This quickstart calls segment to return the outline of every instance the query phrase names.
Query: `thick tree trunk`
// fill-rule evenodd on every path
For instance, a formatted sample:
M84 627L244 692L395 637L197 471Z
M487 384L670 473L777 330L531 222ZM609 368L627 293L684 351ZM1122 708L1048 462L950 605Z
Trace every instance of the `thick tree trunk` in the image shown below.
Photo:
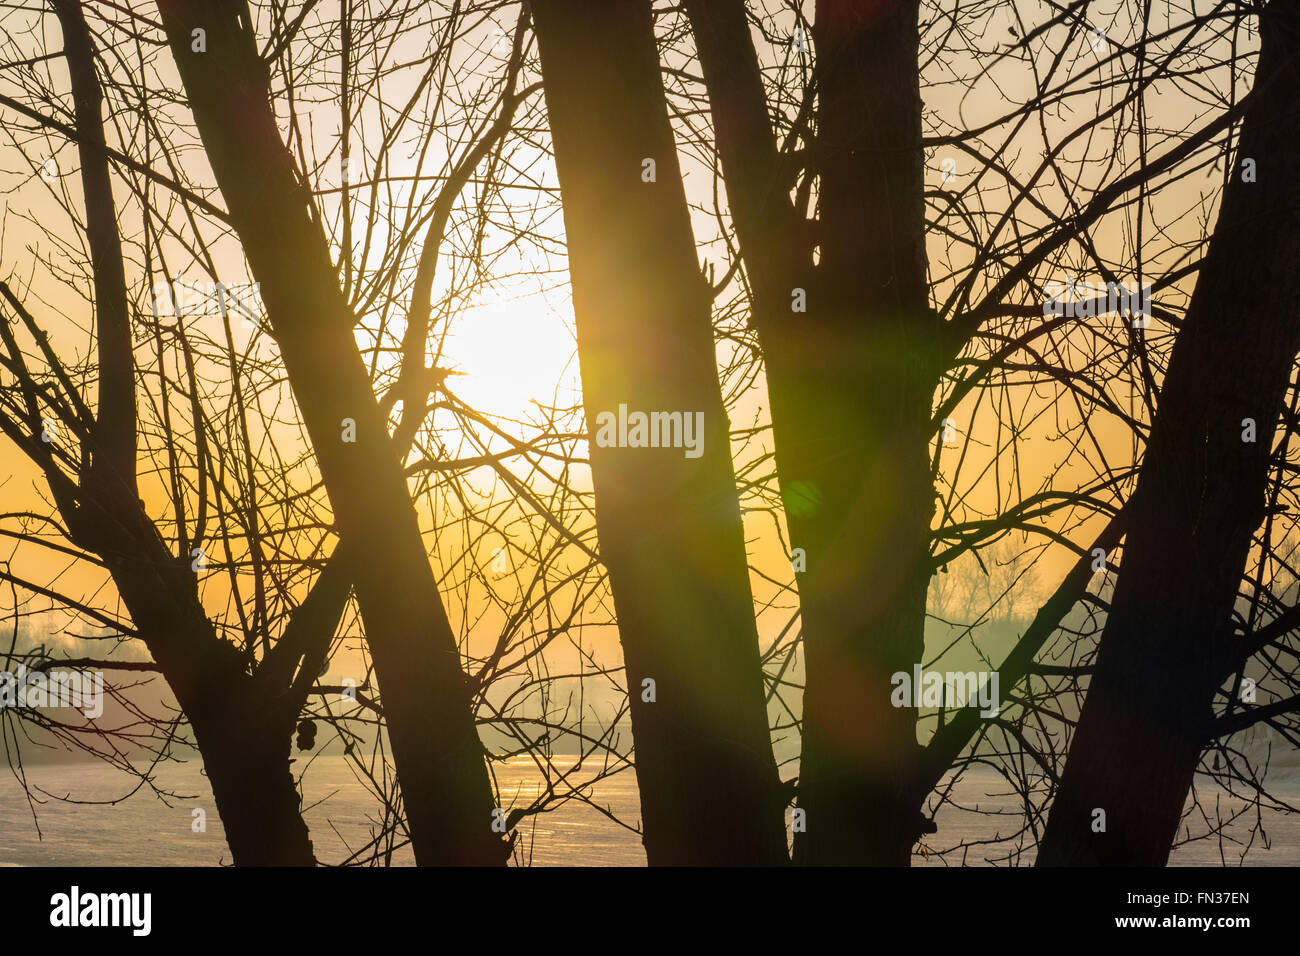
M908 671L922 658L929 565L928 544L934 497L928 457L939 323L929 310L925 258L917 12L915 0L867 5L839 0L819 0L814 28L820 101L816 161L821 177L819 215L821 258L810 294L815 336L786 335L776 343L776 389L788 411L783 479L793 539L808 549L808 572L800 581L807 657L799 805L808 811L808 832L795 843L795 861L818 864L906 865L921 825L911 783L919 755L913 710L891 707L891 674ZM825 504L801 515L802 487L814 488Z
M1253 533L1262 520L1272 439L1300 341L1300 319L1290 285L1300 252L1300 6L1294 0L1273 0L1261 14L1262 51L1232 175L1187 316L1171 357L1134 498L1119 576L1089 689L1039 852L1039 865L1165 865L1201 751L1209 739L1212 701L1235 654L1231 617ZM1243 181L1242 161L1254 160L1257 181ZM1244 419L1255 422L1256 441L1242 441Z
M314 853L289 767L290 738L304 696L285 681L276 686L246 672L244 658L234 644L219 638L203 610L188 563L171 556L138 505L94 488L79 510L65 514L75 542L103 556L123 603L191 726L236 865L315 865ZM337 614L325 624L327 641L337 623Z
M188 562L171 557L137 503L94 493L68 524L79 542L104 556L124 605L190 723L236 865L315 865L314 853L289 767L289 748L294 722L302 705L302 695L291 692L287 680L276 687L247 673L242 655L235 645L219 638L202 607ZM325 627L332 636L338 614Z
M401 465L352 334L355 320L342 296L320 224L312 219L306 189L281 138L269 100L269 79L243 5L195 0L169 0L160 4L163 21L207 154L262 295L305 424L310 435L342 539L355 554L355 589L383 698L385 718L418 864L501 864L507 856L507 846L491 832L492 797L454 636L438 595ZM194 30L205 30L206 50L195 52ZM355 427L355 442L342 440L345 419Z
M289 767L290 745L296 713L252 692L250 679L229 682L209 695L214 707L189 717L235 864L241 866L315 866L313 847L301 811L299 795Z
M798 577L807 666L799 804L806 812L807 832L795 836L795 861L804 863L906 865L922 825L916 788L915 712L890 707L891 675L921 660L929 569L928 542L934 499L928 461L929 429L940 327L927 303L916 4L910 0L874 4L821 0L816 11L818 138L812 161L820 173L819 264L813 268L807 227L789 199L789 176L777 155L743 6L738 0L686 0L708 89L730 205L754 294L753 317L764 351L780 478L792 545L806 551L807 571ZM797 288L807 294L807 313L793 311Z
M645 0L535 0L533 7L565 219L587 422L593 436L591 456L601 557L609 570L629 684L646 853L651 864L771 864L786 861L783 798L771 748L748 569L725 415L718 382L708 283L701 277L659 69L650 6ZM601 447L601 413L617 414L621 405L631 412L680 412L686 420L702 413L702 443L696 458L677 448ZM654 681L654 701L649 701L645 681Z

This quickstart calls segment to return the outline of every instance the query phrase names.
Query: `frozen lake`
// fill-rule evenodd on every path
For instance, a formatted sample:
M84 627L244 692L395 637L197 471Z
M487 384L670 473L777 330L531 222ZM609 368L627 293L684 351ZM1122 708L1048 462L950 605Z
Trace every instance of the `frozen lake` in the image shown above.
M28 766L28 781L49 795L33 811L16 780L8 773L0 784L0 864L24 866L201 865L230 864L230 855L198 760L159 768L159 784L188 797L165 804L147 789L132 793L132 780L99 762ZM645 865L639 836L591 807L573 801L522 824L519 844L533 865ZM370 840L378 807L343 757L325 756L312 762L304 791L307 821L319 860L338 864ZM1014 833L1024 823L1019 801L992 771L981 769L967 775L957 790L958 802L970 811L947 806L938 815L939 832L926 839L931 848L940 849ZM1245 865L1294 865L1300 863L1300 816L1269 813L1262 818L1269 848L1258 839L1245 856ZM640 821L635 777L629 770L596 784L593 799L626 821ZM521 757L496 766L506 805L527 803L538 793L542 778L530 761ZM1174 851L1173 865L1221 865L1218 840L1202 840ZM1004 849L975 846L964 856L968 866L1005 855ZM1275 790L1290 802L1300 803L1295 775L1285 775ZM1217 795L1220 815L1240 805L1225 794L1207 794L1202 804L1213 808ZM959 865L963 857L953 853L944 861L916 856L916 865ZM192 831L193 808L207 808L206 833ZM1250 824L1239 821L1226 831L1233 840L1246 841ZM1227 865L1237 865L1243 845L1227 844ZM409 851L398 850L393 862L405 866L413 862ZM82 802L75 804L53 798L68 795ZM557 757L559 767L573 759Z

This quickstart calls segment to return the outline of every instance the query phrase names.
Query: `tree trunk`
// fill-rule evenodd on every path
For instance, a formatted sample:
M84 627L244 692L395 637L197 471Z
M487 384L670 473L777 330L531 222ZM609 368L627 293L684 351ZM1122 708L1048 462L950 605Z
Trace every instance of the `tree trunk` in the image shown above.
M340 537L355 554L355 590L383 698L384 712L416 859L419 864L501 864L509 850L492 832L492 796L455 639L437 591L399 459L352 334L355 320L341 292L320 224L312 218L306 190L281 139L269 99L269 79L243 5L194 0L171 0L160 4L163 21L210 162L261 293L334 510ZM193 50L193 30L205 30L206 52ZM345 419L354 427L355 441L343 440Z
M533 8L565 220L587 423L593 437L591 456L601 557L609 571L628 677L646 853L650 864L776 864L787 860L782 795L770 741L753 605L726 419L718 382L709 285L701 276L659 70L650 4L642 0L535 0ZM631 413L680 412L686 420L702 414L703 430L698 457L681 447L603 447L600 439L604 412L617 416L621 405Z
M1165 865L1200 754L1208 741L1213 699L1236 654L1231 616L1254 531L1262 520L1272 439L1300 341L1300 321L1290 284L1300 253L1300 143L1295 132L1300 114L1300 3L1274 0L1261 12L1261 49L1252 101L1245 115L1236 162L1185 323L1172 354L1133 501L1123 558L1089 689L1039 851L1038 865ZM1257 181L1243 181L1243 162L1254 160ZM1243 441L1244 419L1254 420L1256 441Z
M136 414L133 351L123 259L105 145L101 87L95 70L93 42L79 5L71 0L56 0L53 5L62 29L74 103L86 220L86 231L92 266L98 369L98 410L88 480L97 484L119 485L133 495L136 488Z
M202 609L188 560L172 557L144 512L137 492L135 375L123 260L104 137L101 86L96 72L93 41L79 3L57 0L52 4L61 24L74 104L94 290L95 326L98 349L98 416L89 426L89 467L83 468L79 496L65 494L61 473L50 482L70 532L78 543L102 557L134 622L192 725L236 865L314 865L315 859L288 763L290 733L301 701L260 694L233 645L220 639Z
M739 0L686 0L709 96L731 209L754 294L753 320L763 345L780 480L792 545L805 551L808 569L798 577L806 663L799 806L806 811L807 831L795 837L795 860L802 863L906 865L922 824L915 784L918 755L914 712L892 708L890 676L921 660L929 575L928 542L934 499L928 459L930 419L941 329L928 304L925 256L917 13L915 0L867 5L840 0L818 2L815 27L819 105L813 163L820 174L819 265L813 267L808 225L789 200L792 177L776 152L743 5ZM797 289L806 294L806 312L795 311Z
M231 682L210 695L215 707L189 717L229 845L237 866L316 865L307 827L301 815L300 799L289 765L292 731L297 713L251 693L247 678L242 682Z

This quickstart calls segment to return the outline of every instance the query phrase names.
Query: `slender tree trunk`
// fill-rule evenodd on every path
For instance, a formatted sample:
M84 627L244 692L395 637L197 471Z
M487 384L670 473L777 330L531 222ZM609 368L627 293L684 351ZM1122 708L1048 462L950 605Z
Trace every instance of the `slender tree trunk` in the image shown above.
M1208 740L1214 695L1235 661L1237 646L1230 620L1253 534L1263 516L1272 439L1300 341L1300 319L1291 285L1300 250L1300 3L1275 0L1261 12L1261 53L1232 174L1187 316L1171 357L1129 517L1123 558L1092 679L1039 852L1039 865L1165 865L1200 754ZM1254 442L1242 440L1247 418L1255 424ZM1244 173L1246 161L1253 161L1254 177Z
M454 636L438 595L403 472L353 336L355 319L342 295L320 224L312 218L306 191L280 135L270 104L268 71L259 56L246 5L200 0L167 0L160 5L163 21L208 157L262 295L302 415L313 444L341 537L356 554L354 587L383 696L385 716L416 859L419 864L501 864L509 850L492 832L492 796ZM196 50L195 30L204 30L204 50Z
M592 466L601 557L609 571L628 677L646 851L650 864L774 864L787 860L781 789L771 747L747 562L729 443L729 428L718 384L709 285L701 276L659 70L650 4L644 0L534 0L533 9L564 212ZM683 448L611 447L601 444L603 414L617 415L621 405L631 413L680 412L687 422L702 414L703 428L698 455Z
M122 487L123 492L136 493L136 415L133 346L126 293L125 272L106 152L102 114L102 90L95 70L93 42L80 8L73 0L55 0L53 6L61 24L73 96L86 218L86 233L91 256L98 360L98 411L88 481Z
M933 495L928 459L930 419L941 329L928 304L924 234L917 11L915 0L868 4L831 0L817 3L815 33L819 106L813 163L820 174L819 265L812 266L810 230L790 201L790 172L777 155L743 4L737 0L685 0L709 94L730 205L754 294L753 317L764 351L779 471L792 545L805 550L808 569L798 577L806 659L802 758L798 799L808 830L795 838L795 861L804 863L906 865L923 825L915 783L918 758L914 712L891 707L891 674L910 671L922 655Z
M123 260L105 145L101 87L96 71L93 41L79 3L57 0L52 3L61 25L74 102L94 290L95 325L99 359L98 416L89 426L90 464L83 470L79 495L71 496L56 479L51 483L68 527L78 543L103 557L126 607L192 725L236 865L314 865L315 859L288 762L289 735L300 704L260 694L234 646L220 639L204 614L187 561L172 557L144 513L137 492L135 375Z

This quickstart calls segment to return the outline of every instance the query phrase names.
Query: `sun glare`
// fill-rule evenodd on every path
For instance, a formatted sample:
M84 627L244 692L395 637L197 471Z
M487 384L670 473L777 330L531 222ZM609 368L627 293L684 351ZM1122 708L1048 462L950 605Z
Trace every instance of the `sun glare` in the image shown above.
M566 405L576 400L580 390L571 317L538 294L526 297L504 298L474 306L459 315L448 336L439 365L460 373L446 382L453 393L476 410L493 416L527 417L534 403Z

